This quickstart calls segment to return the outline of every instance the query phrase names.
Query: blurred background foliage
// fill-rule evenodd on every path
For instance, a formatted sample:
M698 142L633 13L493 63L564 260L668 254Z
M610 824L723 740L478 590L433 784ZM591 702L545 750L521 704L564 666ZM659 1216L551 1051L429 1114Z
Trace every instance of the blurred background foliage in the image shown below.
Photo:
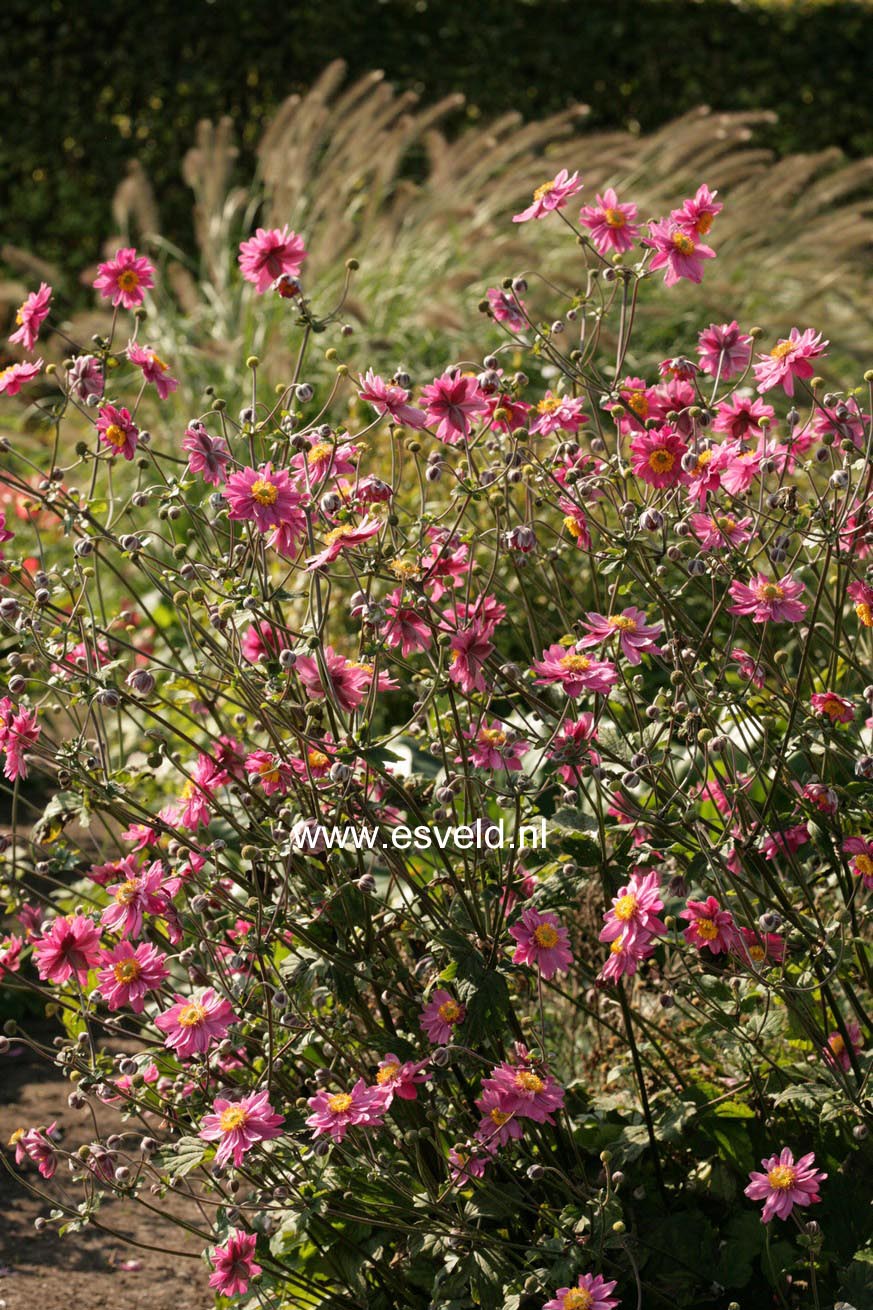
M256 147L277 106L292 92L305 90L334 57L346 59L352 79L377 67L401 91L414 91L432 103L453 92L465 96L444 125L450 134L513 108L527 119L542 119L580 101L591 106L590 127L647 132L704 103L718 110L773 109L779 118L759 128L759 140L782 155L837 146L853 158L873 153L873 119L868 104L873 75L873 7L863 3L757 3L726 0L467 0L340 0L336 3L265 4L262 0L153 0L147 6L101 0L4 0L0 14L0 51L5 75L0 81L0 201L3 241L77 269L94 260L113 228L107 201L132 160L140 161L160 198L163 232L185 250L192 246L191 198L181 180L181 164L201 119L230 115L237 129L239 177L251 177Z

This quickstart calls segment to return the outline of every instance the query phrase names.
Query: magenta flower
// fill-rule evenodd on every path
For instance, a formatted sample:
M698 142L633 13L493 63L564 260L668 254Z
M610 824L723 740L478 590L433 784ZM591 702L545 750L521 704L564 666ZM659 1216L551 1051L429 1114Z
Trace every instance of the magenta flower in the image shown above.
M622 976L633 976L638 971L639 965L653 954L655 948L651 939L645 934L638 936L626 930L611 942L609 956L601 968L598 978L602 981L617 982Z
M616 1281L606 1281L601 1275L584 1274L579 1277L577 1284L574 1288L559 1288L553 1299L543 1305L543 1310L615 1310L620 1305L619 1301L610 1295L616 1286Z
M643 240L643 244L654 248L656 253L650 264L651 271L666 267L665 286L673 286L681 279L687 279L695 283L701 283L703 271L703 260L717 257L714 250L700 242L699 236L690 232L672 219L648 223L649 237Z
M102 396L104 391L104 378L102 369L97 359L89 355L78 355L69 371L68 376L70 391L84 402L90 395Z
M513 332L517 333L524 331L527 326L527 322L523 313L524 307L524 301L510 292L497 288L489 288L486 292L486 296L493 318L498 322L503 324Z
M537 417L530 427L531 434L548 435L558 431L576 432L587 419L584 409L585 401L581 398L573 398L554 394L550 390L536 406Z
M634 870L627 885L621 887L612 901L611 908L603 915L605 926L599 934L599 941L612 942L624 937L625 945L631 939L649 942L652 938L666 934L666 926L658 916L663 907L663 902L660 896L660 877L657 871Z
M265 532L293 519L304 498L293 489L287 470L274 470L269 462L258 469L247 467L228 478L223 494L230 506L229 516L230 520L253 520L258 530Z
M323 1089L307 1101L313 1113L306 1118L307 1125L313 1128L315 1138L328 1134L335 1142L342 1142L350 1127L359 1126L377 1128L382 1126L386 1107L384 1095L380 1087L367 1087L363 1079L359 1079L350 1092L329 1093Z
M737 947L738 954L752 964L761 968L769 959L780 963L785 959L786 944L784 938L778 934L756 932L742 926L739 930L741 939Z
M208 987L187 998L177 993L174 998L174 1004L155 1019L155 1024L165 1035L164 1045L175 1051L178 1058L185 1060L196 1054L205 1053L213 1043L221 1040L226 1036L229 1026L238 1020L229 1002L217 994L213 988Z
M609 187L603 195L597 194L595 205L582 207L579 220L590 230L592 242L600 254L623 253L631 249L639 234L639 227L636 223L637 207L634 203L619 203L615 190Z
M419 1020L419 1025L432 1044L443 1045L452 1041L454 1027L462 1023L466 1014L465 1006L454 999L446 989L438 989L432 993L430 1000L423 1010Z
M100 963L103 967L98 974L97 985L110 1010L117 1010L129 1006L136 1013L142 1013L147 992L157 990L168 976L166 956L153 945L143 942L134 947L127 941L121 941L116 947L103 952Z
M154 268L147 258L138 254L135 248L121 248L113 258L99 265L98 275L93 284L104 300L110 300L113 306L131 310L142 304L146 291L154 286Z
M568 199L583 188L583 183L579 180L577 171L570 175L566 169L561 169L553 179L542 184L534 191L532 203L524 210L513 217L513 222L519 223L543 218L552 212L564 208Z
M862 580L856 580L849 584L847 591L851 599L855 602L854 607L856 614L864 627L873 627L873 586Z
M110 404L106 404L101 407L96 425L100 440L111 450L113 457L120 454L128 461L132 460L138 444L139 432L128 409Z
M715 199L718 191L712 192L707 185L703 184L698 189L695 196L684 201L682 207L671 212L671 217L679 227L697 237L706 236L711 229L714 218L723 210L723 204Z
M577 784L580 778L580 765L596 765L599 761L599 756L591 747L591 742L596 741L597 733L594 715L585 711L576 719L565 719L558 734L553 740L548 752L548 758L559 764L558 772L564 783Z
M533 671L540 675L534 681L542 686L558 682L568 697L575 698L585 691L607 695L618 680L618 674L614 664L607 661L594 660L581 653L579 643L568 651L559 644L550 645L543 653L542 658L533 662Z
M512 962L537 968L544 980L548 981L558 973L567 973L573 962L573 954L570 948L567 929L554 913L541 913L532 906L523 911L520 920L508 930L517 943Z
M714 431L725 433L736 442L740 442L749 437L762 437L764 429L759 425L762 418L773 419L775 415L774 408L756 397L740 396L736 394L717 406L717 413L712 425Z
M465 730L462 735L473 743L468 752L470 761L475 767L493 770L519 771L521 767L520 760L529 748L529 742L513 734L494 719L490 723L485 719L478 727ZM463 762L463 755L458 755L455 762Z
M637 433L630 444L631 467L634 474L647 484L657 488L672 487L686 479L682 464L683 457L687 452L687 447L675 430L666 424L660 427Z
M751 616L753 622L758 624L774 621L799 622L803 617L808 607L797 599L805 590L804 584L789 574L778 582L767 578L765 574L757 574L750 586L738 581L731 582L730 593L735 603L727 608L729 612L738 615Z
M751 517L746 517L739 520L729 515L694 514L689 516L688 522L703 551L724 551L726 546L737 547L751 539L753 521Z
M222 1097L215 1098L212 1112L205 1116L198 1135L204 1140L219 1142L215 1160L220 1166L232 1158L234 1165L238 1167L249 1150L259 1142L279 1137L284 1120L282 1116L274 1111L269 1101L269 1092L254 1093L232 1102Z
M326 646L322 652L323 667L327 675L328 692L341 708L348 712L356 708L362 701L371 681L371 674L359 664L346 659L335 651L332 646ZM326 695L323 683L322 666L314 656L297 656L295 671L311 699L321 699Z
M540 1064L534 1068L529 1061L519 1065L503 1062L496 1066L488 1078L482 1080L483 1092L497 1096L504 1110L520 1118L528 1118L535 1122L554 1124L553 1113L562 1108L564 1101L564 1090Z
M486 687L483 675L484 665L494 648L490 639L493 632L492 624L474 620L469 626L453 634L450 639L451 663L449 670L449 679L461 687L462 691L469 695L475 690L484 692Z
M736 375L744 372L751 359L752 337L742 332L735 320L728 324L712 324L699 334L698 354L702 371L724 382Z
M753 1200L765 1200L761 1222L768 1223L775 1216L786 1220L791 1214L794 1206L805 1207L820 1201L819 1185L828 1178L826 1174L815 1169L815 1155L809 1152L795 1162L791 1149L784 1147L780 1153L762 1161L763 1174L754 1171L749 1174L750 1182L743 1193Z
M36 712L25 709L17 709L9 697L3 697L0 701L0 750L5 751L4 775L10 782L28 777L27 749L35 745L41 733L41 728L37 720Z
M226 479L226 467L231 454L223 437L211 437L202 422L193 420L186 429L181 448L188 453L188 469L193 474L202 476L205 482L212 485L220 485Z
M67 917L59 917L54 920L48 932L35 943L33 955L41 979L60 984L74 978L78 984L85 985L89 971L100 962L100 931L91 919L81 914L74 914Z
M13 1133L8 1144L15 1147L15 1161L17 1165L23 1164L25 1159L29 1159L35 1163L41 1176L46 1179L53 1178L57 1167L57 1153L54 1139L57 1133L57 1122L52 1122L47 1128L18 1129Z
M129 361L141 369L145 380L155 385L159 399L164 399L179 386L178 380L169 375L169 366L150 347L142 347L131 341L128 347L127 354Z
M325 544L322 551L310 557L305 561L310 572L334 561L345 550L359 546L377 534L382 529L381 521L367 517L358 524L345 523L333 528L326 533L324 540Z
M394 423L420 430L425 425L426 417L423 411L409 404L410 392L396 384L387 382L371 369L365 374L359 394L361 399L370 404L380 416L389 415Z
M276 228L268 230L258 228L254 236L240 244L238 262L244 278L255 285L258 294L264 294L282 274L295 278L299 273L306 255L303 239L286 225L281 229Z
M588 611L583 622L588 634L577 643L577 648L587 648L603 644L617 637L620 648L630 664L637 665L641 663L641 657L643 653L662 654L655 640L663 634L662 625L647 625L645 613L636 607L628 607L620 613L608 616Z
M520 1118L514 1111L503 1108L505 1098L492 1090L485 1093L475 1102L482 1116L474 1137L491 1152L511 1141L520 1139L523 1135L523 1126Z
M833 725L851 723L855 717L855 707L851 701L839 696L833 690L822 693L815 693L811 695L810 702L813 712L829 719Z
M787 339L780 339L769 354L757 356L761 362L753 366L759 393L764 393L781 384L786 395L793 396L795 379L807 380L814 375L815 370L811 361L824 356L828 342L822 340L822 336L810 328L801 333L794 326Z
M426 1082L429 1076L424 1071L429 1061L402 1061L392 1053L388 1053L379 1064L375 1081L383 1096L383 1102L387 1110L395 1096L405 1100L417 1100L417 1086Z
M253 752L246 757L245 769L251 783L260 783L266 795L286 794L294 775L290 765L271 752L261 749Z
M759 689L765 685L765 676L763 667L755 661L749 653L742 648L737 647L730 650L730 658L738 664L739 676L745 680L750 682Z
M873 890L873 839L859 836L845 838L842 847L842 851L854 857L849 861L852 872L863 880L865 887L869 890Z
M429 649L433 639L431 629L419 611L402 603L403 593L402 588L397 588L386 597L384 602L387 619L383 629L386 643L391 649L399 647L404 658L413 653Z
M10 343L23 345L26 350L32 351L38 337L40 328L48 314L53 293L50 284L41 281L39 289L29 294L17 312L16 319L17 330L9 336Z
M127 874L124 880L108 888L115 901L103 910L101 920L105 927L127 937L139 937L142 932L144 914L164 916L168 906L168 896L163 887L164 868L160 860L156 860L145 870L136 870L132 863L133 857L128 856L123 863Z
M466 376L457 370L449 370L422 389L421 401L424 405L428 424L436 424L436 437L450 446L468 438L472 422L478 416L488 412L488 402L475 377Z
M450 1169L450 1179L453 1185L463 1185L469 1183L474 1179L483 1177L488 1161L486 1157L478 1156L456 1146L451 1148L448 1153L448 1161Z
M214 1288L219 1295L228 1297L245 1294L252 1279L262 1272L262 1267L253 1261L257 1240L256 1234L247 1234L237 1230L231 1230L223 1246L216 1246L212 1251L210 1257L214 1270L209 1279L209 1285Z
M14 934L7 934L0 939L0 982L5 975L20 971L20 954L24 944L23 939Z
M828 1035L823 1053L826 1062L835 1068L837 1067L847 1074L851 1068L851 1055L863 1046L863 1039L860 1027L857 1023L851 1022L846 1025L846 1031L849 1041L848 1045L839 1030L835 1030Z
M557 502L564 515L563 524L569 534L575 541L577 548L587 550L591 548L591 536L587 518L583 510L571 501L563 497Z
M715 955L736 950L741 940L734 920L730 911L724 910L714 896L710 896L704 901L687 900L686 908L678 916L688 921L688 926L683 933L685 941L701 950L705 949Z
M0 394L11 396L18 394L23 386L39 374L43 366L43 361L40 359L32 363L22 362L15 363L0 371Z

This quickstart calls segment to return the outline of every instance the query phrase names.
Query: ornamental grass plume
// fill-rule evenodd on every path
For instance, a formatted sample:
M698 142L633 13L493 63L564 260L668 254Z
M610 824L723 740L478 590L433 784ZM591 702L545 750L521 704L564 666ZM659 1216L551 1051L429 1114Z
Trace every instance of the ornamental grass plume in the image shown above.
M317 209L270 212L290 185L274 172L267 207L226 251L208 236L222 295L293 349L270 360L246 352L225 394L207 366L192 390L158 307L171 266L127 245L97 279L112 308L108 327L82 336L67 322L64 361L13 365L32 418L1 440L0 745L10 824L0 843L0 980L46 1019L4 1029L0 1060L24 1042L70 1080L69 1119L16 1128L7 1156L64 1234L113 1225L129 1206L159 1207L199 1245L201 1293L263 1310L365 1306L372 1310L616 1310L620 1307L869 1304L873 838L871 834L873 370L829 383L811 370L834 366L822 330L755 327L733 302L670 330L668 347L651 352L636 334L648 299L705 290L730 255L732 189L708 173L651 207L642 179L611 194L575 145L560 170L520 168L490 213L563 242L564 280L506 258L498 288L512 303L485 298L480 344L437 357L423 328L419 354L356 361L346 313L359 269L319 285L321 221L340 224L349 192L320 190ZM44 350L62 310L39 287L30 348ZM383 141L364 85L363 129ZM384 91L378 104L397 131L396 102Z

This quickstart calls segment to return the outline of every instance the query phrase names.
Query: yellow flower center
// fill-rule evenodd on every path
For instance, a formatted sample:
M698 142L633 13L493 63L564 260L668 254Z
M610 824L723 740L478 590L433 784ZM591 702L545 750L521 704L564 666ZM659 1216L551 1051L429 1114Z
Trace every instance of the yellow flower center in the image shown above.
M329 757L321 751L315 750L310 750L307 757L309 765L314 768L321 768L325 766L329 763Z
M669 472L675 464L675 456L668 450L662 448L651 452L649 456L648 461L650 468L657 473Z
M121 984L128 984L138 979L142 972L142 967L139 961L135 957L117 962L113 967L113 973L117 982Z
M117 284L119 289L125 292L132 292L140 283L140 278L137 272L131 268L127 268L120 273L117 280Z
M609 626L614 629L621 631L636 631L637 627L637 622L634 618L624 615L617 615L609 618Z
M613 229L619 229L625 226L627 222L627 218L620 210L613 208L607 208L603 213L603 219L607 226Z
M117 448L124 446L126 442L126 434L124 428L114 423L107 426L104 434L106 441Z
M636 390L630 393L627 398L627 403L630 409L639 417L644 419L649 415L649 403L644 391Z
M271 482L264 479L257 479L252 485L251 490L251 494L254 500L262 506L270 506L275 504L278 497L278 488Z
M537 412L541 414L549 414L553 413L558 409L562 402L560 397L553 396L549 396L537 403Z
M15 322L17 326L22 326L24 321L23 306L17 311L16 315Z
M611 944L609 949L611 954L618 954L622 951L624 943L624 933L622 936L614 940Z
M497 1108L494 1108L490 1111L489 1116L493 1123L498 1127L502 1127L512 1117L510 1113L502 1111Z
M593 1296L587 1289L581 1288L570 1289L564 1299L563 1306L563 1310L591 1310L594 1304Z
M180 1027L189 1028L199 1025L206 1019L207 1015L206 1007L198 1003L191 1003L182 1007L179 1013L177 1021Z
M873 875L873 857L865 853L861 853L856 856L854 860L854 866L857 873L865 878Z
M732 532L736 527L736 520L727 516L721 516L711 520L712 524L720 530L726 533Z
M312 465L330 457L334 449L330 443L322 442L311 446L307 454L307 464Z
M197 786L193 779L188 778L183 785L181 792L181 798L184 800L190 800L197 792Z
M338 1114L346 1113L352 1107L352 1096L347 1093L338 1093L328 1098L327 1106L331 1113Z
M542 184L534 191L533 198L537 201L541 199L555 189L555 185L554 181L549 181Z
M873 627L873 607L870 603L862 601L856 604L855 611L862 624L867 627Z
M525 1091L537 1094L544 1090L545 1084L543 1080L535 1074L526 1070L520 1070L516 1074L514 1079L516 1086Z
M421 570L420 566L416 563L411 561L395 560L390 564L390 571L398 578L402 580L409 580L416 577L420 574Z
M248 1114L245 1108L238 1106L233 1106L223 1110L219 1118L219 1126L222 1132L229 1133L237 1130L244 1126L248 1118Z
M15 1130L14 1130L9 1139L7 1145L11 1147L16 1145L25 1135L26 1129L21 1127Z
M325 543L329 546L353 534L356 529L353 524L343 524L329 531L325 536Z
M566 515L563 521L565 527L574 538L579 538L582 534L583 529L581 523L572 515Z
M771 357L777 359L783 359L793 351L795 347L795 343L790 340L785 340L778 343L770 352Z
M260 763L258 767L258 773L262 780L266 782L274 783L279 781L281 775L279 766L274 760L268 760Z
M633 918L637 905L637 897L632 893L627 893L618 898L615 904L614 911L615 917L621 922L628 922Z
M507 741L507 734L499 729L482 729L479 734L479 740L484 744L497 747L501 747L505 745Z
M753 962L760 964L766 958L766 950L759 944L749 946L749 955Z
M115 899L118 904L123 905L129 905L135 900L138 889L138 885L136 881L131 878L122 883L115 893Z
M562 657L558 662L561 667L571 672L586 672L590 667L591 661L584 655L577 653L573 653Z
M689 255L693 253L695 246L693 239L683 232L678 232L673 234L672 239L672 243L675 249L680 253L684 255Z
M168 370L168 364L159 357L153 352L149 352L149 359L151 366L162 372Z
M757 587L755 593L759 600L770 601L780 599L784 596L784 588L775 583L765 583Z
M840 1034L835 1034L828 1039L828 1044L831 1051L835 1056L841 1055L845 1050L845 1044L844 1040Z
M705 941L712 941L717 938L719 930L714 921L708 918L700 918L696 923L697 935Z
M559 935L556 929L551 924L541 924L533 931L533 938L536 944L541 948L550 949L556 945L559 939Z
M454 999L449 999L441 1004L438 1008L438 1013L440 1017L444 1022L452 1024L458 1021L460 1017L461 1011L460 1005Z
M376 1077L377 1084L383 1085L391 1081L395 1076L400 1067L399 1063L389 1063L378 1070Z
M772 1188L782 1191L790 1189L794 1184L796 1175L796 1171L793 1167L786 1165L778 1165L769 1171L767 1177Z

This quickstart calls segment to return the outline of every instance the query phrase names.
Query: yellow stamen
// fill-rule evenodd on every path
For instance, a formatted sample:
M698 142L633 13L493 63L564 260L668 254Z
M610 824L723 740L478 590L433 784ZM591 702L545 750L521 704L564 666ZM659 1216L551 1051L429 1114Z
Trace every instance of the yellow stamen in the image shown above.
M264 479L258 479L252 484L251 491L251 495L256 502L263 506L269 506L274 505L278 497L278 488L272 483Z
M206 1007L198 1003L192 1003L182 1007L179 1013L177 1021L180 1027L187 1028L193 1027L202 1023L207 1018L207 1012Z
M556 929L551 924L541 924L534 931L532 935L535 943L540 947L546 949L551 949L556 945L559 939L559 935Z
M348 1111L352 1105L352 1096L347 1093L338 1093L328 1098L327 1105L332 1114L342 1114Z
M238 1106L233 1106L223 1110L219 1118L219 1126L222 1132L229 1133L237 1130L244 1126L248 1118L248 1114L245 1108Z

